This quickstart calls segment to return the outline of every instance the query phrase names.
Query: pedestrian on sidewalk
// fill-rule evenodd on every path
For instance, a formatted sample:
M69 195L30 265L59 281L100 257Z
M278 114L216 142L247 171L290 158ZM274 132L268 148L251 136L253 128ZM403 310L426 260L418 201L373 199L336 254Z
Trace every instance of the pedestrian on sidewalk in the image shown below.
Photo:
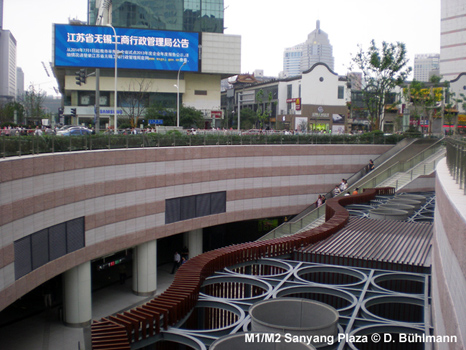
M171 274L174 274L175 272L178 268L180 266L181 258L181 257L177 250L174 254L173 268L172 269Z

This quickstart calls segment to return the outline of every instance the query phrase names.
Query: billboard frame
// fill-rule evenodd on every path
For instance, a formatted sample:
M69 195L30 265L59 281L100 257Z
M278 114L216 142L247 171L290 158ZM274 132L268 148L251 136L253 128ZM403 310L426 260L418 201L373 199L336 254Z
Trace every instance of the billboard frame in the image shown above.
M59 68L79 68L83 67L88 68L113 69L114 65L114 58L113 54L115 45L113 32L110 26L96 26L60 24L53 24L53 57L54 67ZM150 48L158 48L159 50L152 49L141 52L145 58L140 60L120 58L118 60L118 69L159 71L170 72L175 72L179 70L180 66L186 59L187 57L177 56L183 48L178 47L175 49L165 46L151 45ZM97 47L91 49L84 47L87 50L105 50L104 54L108 57L99 57L97 62L95 57L76 57L75 62L69 58L63 57L63 52L67 52L68 49L80 49L79 44L72 47L65 45L69 42L61 40L57 43L57 29L63 37L65 27L67 29L71 28L75 29L82 28L82 34L87 34L104 35L97 28L108 29L109 33L104 34L112 38L111 42L101 43L97 43L97 45L104 45L108 44L108 48ZM118 38L125 37L126 39L128 33L136 33L147 32L147 34L160 34L160 38L148 36L147 38L155 39L166 38L181 40L186 37L198 39L195 43L195 48L190 48L188 53L187 64L184 65L183 72L201 73L201 61L202 33L198 32L190 32L167 30L161 30L138 28L133 28L115 27ZM128 45L117 42L117 48L119 52L121 44L123 52L127 51ZM165 63L156 63L156 57L162 58L166 58ZM84 43L80 42L81 46L95 44L93 43ZM85 55L92 55L96 52L86 52ZM195 54L193 62L188 58ZM161 54L168 54L165 56L158 56L157 51ZM154 62L154 68L150 67L150 62ZM136 47L145 47L143 46L132 45ZM81 36L79 40L84 40ZM128 62L134 62L130 65ZM139 65L142 61L144 64ZM146 55L146 53L153 53Z

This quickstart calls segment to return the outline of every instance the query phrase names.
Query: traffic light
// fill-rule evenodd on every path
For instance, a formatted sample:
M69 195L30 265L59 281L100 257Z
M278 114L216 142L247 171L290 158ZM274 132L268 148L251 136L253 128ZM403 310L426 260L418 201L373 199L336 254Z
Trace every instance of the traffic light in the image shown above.
M71 108L71 114L74 116L76 116L77 112L76 114L76 108Z
M87 77L86 69L81 69L78 71L76 71L75 76L76 74L75 80L76 78L76 84L78 85L85 84L86 82L86 75Z
M86 84L86 76L87 74L86 69L80 69L80 80L82 84Z
M81 85L80 71L78 71L75 73L76 77L75 75L76 83L77 85Z

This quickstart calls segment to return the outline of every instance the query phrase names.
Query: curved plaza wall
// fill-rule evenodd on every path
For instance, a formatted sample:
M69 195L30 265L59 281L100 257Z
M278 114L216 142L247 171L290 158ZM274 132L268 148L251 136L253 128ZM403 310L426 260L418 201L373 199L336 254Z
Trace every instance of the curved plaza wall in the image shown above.
M348 177L393 146L389 145L256 145L252 146L215 146L132 149L48 154L0 160L0 310L39 285L55 276L83 263L102 256L160 238L214 225L259 218L297 214L316 199L317 194L327 192L343 178ZM19 278L15 274L15 264L23 263L21 256L15 256L15 243L34 233L77 218L84 218L84 247L46 263ZM165 219L165 203L167 199L211 193L226 191L226 210L222 213L166 224Z
M459 338L457 343L449 343L437 344L439 349L464 349L466 345L466 223L466 197L463 191L449 173L446 163L446 159L443 159L436 168L436 204L434 224L432 284L434 319L434 327L436 335L455 335Z

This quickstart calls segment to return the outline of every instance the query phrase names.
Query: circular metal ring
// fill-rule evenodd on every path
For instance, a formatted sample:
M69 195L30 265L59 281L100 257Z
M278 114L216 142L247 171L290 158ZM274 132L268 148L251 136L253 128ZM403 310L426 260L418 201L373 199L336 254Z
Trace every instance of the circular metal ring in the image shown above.
M207 298L212 298L224 300L237 301L241 300L246 302L246 300L251 301L262 299L267 295L271 293L273 289L272 285L265 281L250 276L242 275L227 275L223 276L217 276L211 277L205 280L201 288L202 292L198 294ZM222 284L224 283L236 283L258 287L264 290L264 292L257 295L251 296L244 296L249 292L253 293L249 290L244 289L239 291L243 295L236 297L226 297L218 296L210 294L205 291L205 287L217 284ZM225 284L224 289L230 288L229 292L231 296L236 291L230 290L235 287L226 285Z
M344 286L354 286L365 283L368 277L363 273L355 269L345 267L337 266L320 265L316 266L305 267L297 270L294 274L295 280L298 280L304 283L313 283L321 285ZM300 276L311 273L323 273L327 274L331 273L346 276L347 279L356 279L359 281L353 282L344 282L345 278L343 277L336 281L336 283L332 283L333 281L326 282L310 281ZM328 279L329 280L333 279L330 276Z

